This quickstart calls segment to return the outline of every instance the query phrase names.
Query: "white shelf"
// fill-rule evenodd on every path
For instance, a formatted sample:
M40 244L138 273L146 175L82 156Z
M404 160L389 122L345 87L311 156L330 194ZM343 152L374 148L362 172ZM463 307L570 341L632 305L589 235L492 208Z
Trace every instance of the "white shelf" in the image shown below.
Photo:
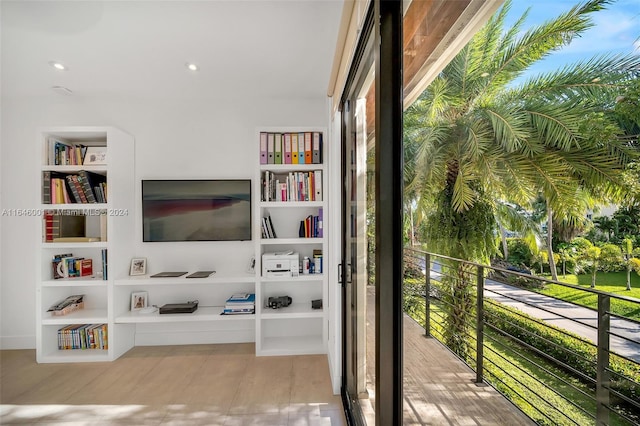
M275 245L308 244L320 244L324 243L324 238L303 238L299 237L297 238L277 238L261 239L260 244L263 245Z
M99 241L97 242L70 242L58 243L54 242L48 243L42 243L42 248L47 249L67 249L78 248L108 248L108 243L105 241Z
M260 171L267 171L282 172L282 173L290 171L305 171L324 170L324 164L260 164Z
M259 206L265 208L280 208L303 207L320 207L324 206L324 201L260 201Z
M322 341L322 336L316 335L310 335L306 336L274 337L265 337L262 342L260 355L296 355L319 354L325 353L326 351Z
M179 277L160 277L152 278L148 275L140 276L134 276L115 280L115 284L116 286L165 285L204 285L221 284L244 283L255 283L255 275L251 274L232 276L219 276L215 274L209 277L203 278L186 278L186 275Z
M108 350L100 349L76 349L72 350L57 350L43 354L45 359L46 357L47 362L59 363L78 362L106 362L111 360L108 353Z
M56 325L79 324L106 323L108 322L107 313L107 309L82 309L63 316L53 316L48 312L44 312L42 322L43 325Z
M261 282L267 283L272 282L300 282L319 281L323 281L325 274L303 274L296 277L261 277Z
M116 323L165 323L188 322L219 321L240 321L245 320L255 321L255 314L229 315L220 315L223 311L224 307L199 307L194 313L176 314L161 314L157 311L154 313L146 314L134 311L129 312L116 318Z
M42 171L52 171L69 173L76 172L81 170L95 172L93 173L105 174L107 171L107 165L42 165Z
M100 277L96 277L92 278L71 278L51 280L42 281L41 287L66 287L89 286L107 286L108 282L107 280L104 280Z
M311 304L293 303L290 306L277 309L273 309L266 307L262 309L261 319L266 319L300 318L322 318L324 315L323 309L312 309L309 305Z
M110 203L61 203L57 204L41 204L40 207L41 210L85 210L83 211L91 210L89 211L98 210L104 210L110 207Z

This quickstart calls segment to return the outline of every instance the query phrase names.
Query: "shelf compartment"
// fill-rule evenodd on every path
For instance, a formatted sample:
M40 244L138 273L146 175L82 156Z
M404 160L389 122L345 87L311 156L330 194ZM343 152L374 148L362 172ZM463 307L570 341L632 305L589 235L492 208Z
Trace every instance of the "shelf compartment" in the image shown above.
M326 353L326 347L323 341L323 326L324 320L322 317L314 318L278 317L271 319L261 319L260 323L261 333L259 355L284 355L307 354L315 354Z
M165 323L188 322L221 321L240 321L244 320L255 321L255 314L231 315L221 315L223 307L212 306L214 307L199 307L194 313L178 314L160 314L157 311L150 314L145 314L135 311L127 313L116 318L116 323Z
M292 303L290 306L277 309L273 309L266 307L262 309L261 319L271 319L294 318L322 318L324 315L323 309L312 309L308 303Z
M82 309L63 316L53 316L48 312L44 312L42 322L43 325L58 325L81 324L106 323L108 322L107 313L107 309Z

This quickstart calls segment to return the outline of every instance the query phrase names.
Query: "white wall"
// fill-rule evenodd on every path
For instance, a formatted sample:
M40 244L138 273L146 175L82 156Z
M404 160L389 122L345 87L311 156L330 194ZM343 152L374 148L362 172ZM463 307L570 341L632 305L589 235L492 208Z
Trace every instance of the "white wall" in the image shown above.
M234 98L195 102L186 100L156 99L91 99L61 96L42 99L2 99L1 130L0 204L5 211L0 224L2 231L0 269L0 349L35 348L35 278L36 248L41 224L39 218L7 215L7 210L37 208L40 181L38 169L40 150L35 133L39 127L56 126L115 126L131 134L136 140L136 167L134 184L139 207L141 178L255 178L256 150L255 129L259 126L329 126L328 99L295 100ZM138 256L147 257L150 271L174 269L195 270L213 264L218 271L242 269L254 251L252 243L240 242L200 243L142 243L140 219L137 219L136 235L130 236ZM139 209L132 214L140 216Z

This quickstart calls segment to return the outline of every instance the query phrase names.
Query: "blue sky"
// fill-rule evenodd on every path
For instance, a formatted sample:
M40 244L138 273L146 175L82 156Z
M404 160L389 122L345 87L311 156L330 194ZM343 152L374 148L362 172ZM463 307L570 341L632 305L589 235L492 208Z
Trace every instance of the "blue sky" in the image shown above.
M592 14L594 27L585 32L581 38L577 38L568 46L535 65L529 70L534 73L544 72L559 68L566 64L588 59L594 56L606 53L625 54L635 53L640 54L640 0L617 0L606 6L606 9ZM513 0L507 25L511 25L530 6L529 16L523 27L524 29L551 19L581 2L577 0Z

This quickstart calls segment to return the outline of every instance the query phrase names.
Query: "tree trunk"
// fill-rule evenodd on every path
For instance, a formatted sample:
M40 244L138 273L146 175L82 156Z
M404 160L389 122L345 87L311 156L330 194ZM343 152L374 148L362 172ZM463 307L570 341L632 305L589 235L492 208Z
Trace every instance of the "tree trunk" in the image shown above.
M553 212L550 206L548 204L547 207L548 220L547 227L547 239L548 255L549 259L548 260L551 273L553 280L558 281L557 271L553 254L552 244L553 228Z
M626 285L626 290L629 291L631 290L630 276L631 274L631 265L629 259L627 261L627 266Z
M504 258L505 262L507 260L509 255L508 251L508 247L506 238L506 234L505 230L500 221L497 221L498 223L501 239L503 250Z
M591 288L595 288L596 286L596 278L597 270L598 264L597 266L597 262L594 258L593 265L592 278L591 287Z

